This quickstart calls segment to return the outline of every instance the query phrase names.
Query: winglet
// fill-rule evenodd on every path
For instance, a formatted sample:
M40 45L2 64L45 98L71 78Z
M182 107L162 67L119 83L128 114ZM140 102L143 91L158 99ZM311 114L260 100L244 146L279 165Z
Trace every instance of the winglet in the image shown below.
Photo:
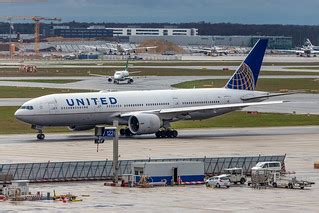
M268 39L259 39L246 58L238 68L234 74L229 80L225 86L225 87L230 89L247 90L255 90L261 66L265 52L266 49L268 44Z

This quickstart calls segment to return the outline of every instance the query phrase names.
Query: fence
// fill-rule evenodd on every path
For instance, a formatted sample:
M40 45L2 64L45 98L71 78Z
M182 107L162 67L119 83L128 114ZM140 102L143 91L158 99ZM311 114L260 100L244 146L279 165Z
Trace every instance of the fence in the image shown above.
M2 164L0 164L0 174L7 176L12 176L12 180L28 180L31 182L47 182L70 181L99 180L104 180L111 179L113 175L113 165L112 161L76 161L74 162L57 162L35 163ZM187 158L165 159L154 159L132 160L123 160L119 161L119 175L127 174L131 174L131 164L134 162L151 162L188 161L204 161L205 174L210 176L221 174L225 168L238 167L242 167L245 174L250 175L250 170L256 163L264 161L281 161L284 169L284 165L285 155L281 155L279 156L260 156L238 157L198 158Z

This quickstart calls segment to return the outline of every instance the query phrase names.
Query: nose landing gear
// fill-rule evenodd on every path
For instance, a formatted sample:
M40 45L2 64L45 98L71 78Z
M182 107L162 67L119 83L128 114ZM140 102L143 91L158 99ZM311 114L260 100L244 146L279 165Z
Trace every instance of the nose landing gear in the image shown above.
M45 136L43 133L39 133L38 135L37 133L37 139L40 140L44 140Z
M38 131L37 138L39 140L44 140L45 138L45 134L43 134L43 127L42 126L32 125L31 128L37 130Z

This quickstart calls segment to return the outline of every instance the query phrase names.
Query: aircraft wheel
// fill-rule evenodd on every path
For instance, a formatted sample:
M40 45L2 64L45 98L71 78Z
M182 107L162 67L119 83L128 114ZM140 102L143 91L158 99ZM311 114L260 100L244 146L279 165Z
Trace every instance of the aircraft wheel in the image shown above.
M122 128L120 130L120 135L123 136L126 134L126 130Z
M165 135L167 138L171 138L172 136L172 132L171 131L167 131L166 130Z
M178 135L178 132L175 130L172 131L172 135L175 139Z
M44 140L45 136L43 133L39 133L41 134L37 134L37 139L40 140Z
M161 136L161 131L159 131L155 133L156 138L160 138Z
M125 136L127 136L128 137L133 135L131 131L130 132L129 128L126 128L125 131Z

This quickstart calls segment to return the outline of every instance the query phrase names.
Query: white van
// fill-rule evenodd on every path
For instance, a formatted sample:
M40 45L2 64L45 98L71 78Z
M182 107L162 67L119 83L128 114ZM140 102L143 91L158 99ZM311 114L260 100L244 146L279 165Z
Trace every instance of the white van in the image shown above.
M280 172L282 168L281 166L281 162L277 161L271 161L269 162L260 162L255 165L252 169L252 171L257 170L262 170L275 171Z

